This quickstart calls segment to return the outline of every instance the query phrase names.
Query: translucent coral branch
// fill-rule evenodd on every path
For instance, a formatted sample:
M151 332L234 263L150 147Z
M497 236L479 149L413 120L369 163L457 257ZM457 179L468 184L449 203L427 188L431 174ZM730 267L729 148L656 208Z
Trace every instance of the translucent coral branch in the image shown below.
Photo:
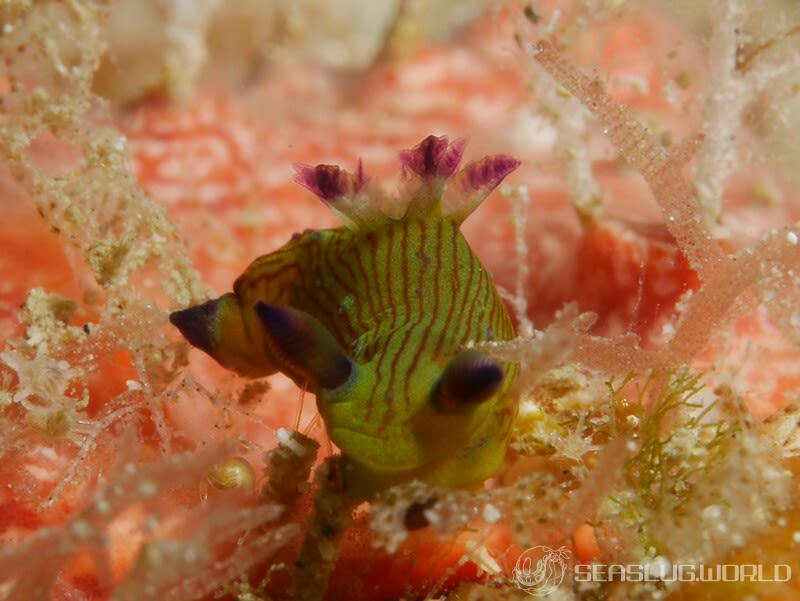
M618 150L645 178L666 216L668 228L704 282L703 286L695 293L670 343L658 351L643 351L632 336L609 340L581 334L572 343L574 358L585 365L610 371L625 369L634 371L661 366L672 366L689 361L702 350L712 334L730 316L730 309L747 291L757 287L774 318L794 341L799 341L800 313L794 311L800 302L794 274L800 262L797 227L789 228L769 235L752 248L744 249L729 259L715 242L706 226L689 180L682 174L681 169L696 153L699 138L685 140L667 154L644 127L634 120L626 108L613 102L600 83L581 74L547 42L539 42L535 58L543 68L574 95L601 120L608 136Z
M724 181L736 167L737 159L735 147L730 142L741 122L741 112L744 106L751 101L753 91L744 87L742 79L736 71L736 53L739 42L737 33L745 22L745 11L739 2L714 0L709 15L716 15L712 20L712 30L709 43L709 67L706 97L704 103L703 127L708 143L698 157L696 179L698 196L708 224L712 227L721 223Z
M582 221L595 221L603 215L604 209L599 186L594 176L589 148L586 142L588 116L585 110L581 110L579 101L574 98L565 98L562 88L552 85L548 73L539 70L535 75L530 88L537 90L537 101L543 110L538 111L548 120L558 133L554 142L564 158L567 185L569 190L571 203ZM526 51L530 52L530 48L526 45Z
M135 565L114 593L113 601L138 601L144 598L181 601L204 598L219 590L221 584L232 581L244 574L258 562L262 562L299 533L299 527L292 523L278 525L274 523L281 511L278 505L262 505L245 508L223 505L213 509L205 508L186 515L186 520L201 525L189 536L179 540L165 537L149 543L143 548ZM215 546L222 544L243 533L261 528L271 523L267 530L255 536L241 537L234 551L224 558L218 558L213 551Z
M85 460L96 446L101 435L105 433L110 426L116 422L132 415L139 410L146 403L138 391L128 391L119 395L115 400L115 405L123 404L122 408L114 410L98 420L91 422L87 420L83 427L89 430L75 457L71 462L69 467L61 476L58 482L45 500L38 505L38 511L44 511L56 503L67 488L75 481L76 477L84 467Z
M660 362L664 364L675 363L678 358L694 356L726 318L730 319L729 311L736 301L749 290L758 289L772 316L795 343L800 345L800 292L797 288L795 274L800 266L800 246L798 242L798 225L775 231L761 239L756 245L737 252L730 260L726 260L718 277L711 280L696 292L671 343L661 354Z
M698 156L694 179L699 201L708 225L714 230L719 229L722 218L725 184L729 176L740 166L741 158L736 141L748 107L765 91L784 78L793 76L797 69L800 59L796 51L788 55L781 52L773 52L768 56L752 62L762 51L788 36L798 33L800 28L791 29L751 51L746 58L742 55L750 23L761 8L758 4L725 0L712 0L709 12L712 28L708 45L709 69L704 96L702 129L707 140Z
M754 291L759 291L773 318L794 344L800 345L800 291L797 274L800 270L800 223L773 232L759 241L755 246L741 250L730 259L726 259L720 271L693 294L670 342L659 350L646 350L639 347L637 337L632 334L610 339L586 334L587 324L580 325L581 318L573 306L565 309L545 331L525 341L495 344L494 353L501 359L522 358L523 364L533 361L537 368L523 371L521 382L531 386L542 370L568 357L586 366L609 373L642 372L649 369L674 367L689 362L703 350L711 335L749 304L736 305L750 293L755 301Z
M511 211L511 219L514 236L517 265L516 282L514 295L509 299L514 310L515 317L519 325L520 335L529 336L533 334L533 324L528 317L528 303L525 291L527 287L530 273L526 232L528 218L529 194L526 186L510 187L505 195L509 203Z
M586 106L603 124L606 134L617 149L630 164L640 172L652 190L665 215L669 231L677 241L693 267L703 279L717 268L725 258L706 227L690 181L681 173L681 168L691 156L698 139L679 146L679 150L668 153L663 150L649 131L634 119L627 108L616 103L604 90L601 83L582 74L546 41L539 41L534 59L555 79Z
M207 474L214 464L231 453L236 445L234 441L142 465L125 459L137 443L133 435L119 447L120 469L109 470L110 480L98 486L88 504L67 518L63 525L42 528L19 543L0 547L0 592L7 593L5 599L50 599L49 591L51 584L60 577L60 570L71 558L87 548L93 553L100 577L111 572L107 564L111 562L108 535L109 527L129 508L140 505L156 524L167 511L175 508L167 499L167 493L180 486L194 485L205 480ZM193 531L186 541L177 542L173 539L163 541L165 547L180 551L180 557L186 558L185 552L192 549L191 545L209 548L208 539L229 540L240 534L239 526L252 526L247 520L253 518L260 524L275 520L281 511L274 503L254 509L251 514L242 514L240 507L219 508L211 512L201 509L207 519L181 522ZM176 564L167 563L154 565L147 573L148 582L174 582ZM189 560L184 567L188 571L203 571L204 566ZM146 583L139 582L133 590L147 590ZM286 542L286 538L275 541L277 545ZM101 585L111 585L107 578ZM209 555L209 564L215 558Z
M743 267L757 274L761 297L768 309L771 316L789 339L800 347L800 223L796 223L791 226L775 230L760 240L754 247L738 252L734 257L737 270Z

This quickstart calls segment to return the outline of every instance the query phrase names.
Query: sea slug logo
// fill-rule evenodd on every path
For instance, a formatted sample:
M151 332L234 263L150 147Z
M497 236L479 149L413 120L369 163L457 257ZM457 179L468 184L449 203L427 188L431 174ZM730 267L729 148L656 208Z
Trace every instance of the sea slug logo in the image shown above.
M512 576L517 586L521 589L536 597L547 597L558 588L562 582L567 571L571 558L571 552L566 546L555 549L545 546L537 546L526 550L519 557L513 570Z
M607 564L598 562L573 564L571 551L565 545L556 549L545 546L537 546L524 551L518 559L512 573L513 579L517 587L535 597L547 597L557 590L564 581L565 575L570 572L569 583L613 583L635 582L642 583L697 582L761 582L784 583L792 580L792 566L788 564L718 564L706 566L701 564L673 563L666 556L658 556L643 563L619 564L615 563Z

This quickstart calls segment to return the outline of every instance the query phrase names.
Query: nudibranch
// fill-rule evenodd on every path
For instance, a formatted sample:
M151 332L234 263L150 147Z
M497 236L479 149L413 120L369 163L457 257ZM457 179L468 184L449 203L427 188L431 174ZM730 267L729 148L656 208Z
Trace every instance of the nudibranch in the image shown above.
M345 221L343 228L297 233L283 247L252 262L234 284L232 293L171 314L169 318L191 344L207 353L220 364L244 376L259 377L280 371L314 394L329 437L342 452L344 491L365 499L390 486L416 480L443 487L476 487L496 472L502 461L517 402L508 394L519 369L517 364L496 362L474 348L474 343L514 338L514 326L487 270L483 267L460 232L460 224L520 162L506 155L489 156L458 169L466 143L430 135L413 149L400 152L404 178L401 199L388 200L365 176L360 163L354 174L332 165L298 165L295 180L320 198Z

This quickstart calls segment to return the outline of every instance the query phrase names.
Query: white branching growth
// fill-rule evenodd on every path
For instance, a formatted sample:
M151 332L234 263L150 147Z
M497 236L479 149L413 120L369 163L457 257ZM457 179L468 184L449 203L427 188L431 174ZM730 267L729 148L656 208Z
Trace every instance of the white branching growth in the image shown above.
M800 226L795 225L773 232L754 245L727 258L708 228L694 194L694 186L682 172L703 138L693 136L669 152L664 151L646 128L636 121L626 108L613 102L600 83L580 73L547 42L539 42L535 59L561 85L582 102L601 122L609 138L623 157L640 172L650 187L665 216L666 226L703 281L702 285L687 302L673 338L659 350L642 350L633 334L611 339L587 335L591 320L587 315L571 324L562 317L548 327L552 341L539 334L530 339L492 345L497 357L506 360L519 359L524 367L523 378L531 385L536 378L524 371L534 364L538 375L554 364L541 358L553 356L555 361L574 361L606 373L641 373L649 369L687 364L704 348L712 335L732 317L732 309L748 305L738 302L749 293L759 292L774 318L792 340L798 340L800 328L800 290L794 285L800 265Z
M556 143L560 153L563 157L566 170L566 181L573 207L582 220L592 221L602 216L604 209L601 199L601 193L592 171L592 161L588 144L587 116L577 100L570 96L561 86L553 86L551 81L546 81L546 74L540 71L535 74L532 84L538 93L537 98L544 116L550 121L557 132Z
M113 477L96 488L90 502L73 514L64 524L42 528L19 544L5 546L0 553L0 588L3 599L20 599L49 598L54 588L62 585L59 580L60 569L80 552L88 551L94 563L101 586L110 587L112 576L111 538L117 535L121 523L127 521L127 533L142 544L137 563L116 591L115 599L194 599L206 595L218 586L220 577L237 575L259 560L281 547L298 533L294 524L274 525L281 513L280 507L268 503L248 510L229 505L200 505L184 511L180 517L173 515L173 507L166 497L174 487L190 485L203 478L217 461L232 451L234 445L230 444L185 455L177 455L143 466L130 462L124 451ZM214 545L269 523L266 533L254 533L237 553L219 561L214 552ZM133 448L133 439L128 437L129 451ZM130 512L131 507L138 507L139 511Z
M722 220L723 198L723 185L728 176L735 169L737 161L735 146L731 142L741 125L741 111L751 100L754 91L736 71L736 64L738 37L737 32L742 28L745 18L745 9L739 1L717 1L711 2L714 11L722 17L713 21L709 49L709 64L707 90L704 106L703 130L705 137L705 142L697 157L696 180L697 195L708 227L718 230Z
M4 118L0 127L0 151L18 183L29 193L41 217L72 247L76 274L82 279L88 271L95 280L94 302L105 302L91 335L130 352L165 453L172 446L160 395L169 380L169 366L182 354L160 331L166 323L165 315L149 298L156 292L142 287L148 276L159 282L169 303L180 306L207 296L188 258L175 226L169 221L163 208L147 198L126 166L126 140L112 126L104 103L92 90L92 79L104 47L99 39L104 10L102 2L42 3L19 14L17 21L7 23L0 44L5 56L15 56L15 60L4 62L3 76L9 84L3 96ZM60 366L65 360L63 343L34 351L40 362L50 358ZM7 355L19 368L22 354L31 359L32 352L21 347ZM47 315L31 315L27 321L44 321ZM93 363L74 368L91 372ZM40 144L48 144L52 151L42 153ZM49 153L56 153L63 160L55 162ZM149 329L150 336L139 335Z
M704 96L702 128L705 140L697 156L694 181L698 199L706 226L716 235L724 235L723 214L724 187L728 178L740 165L740 146L736 141L741 134L743 115L747 107L772 84L800 67L800 60L795 52L793 58L787 59L786 53L779 53L777 57L743 56L741 51L746 40L746 23L761 9L757 3L740 0L713 0L709 5L709 12L714 15L709 45L709 58L708 79ZM780 19L774 35L781 35Z
M504 186L501 191L507 199L510 206L512 226L514 233L514 247L516 258L516 278L514 294L510 295L505 290L501 290L501 294L511 304L520 335L529 336L533 334L533 325L528 317L528 302L526 292L530 272L526 234L526 230L530 201L527 186Z
M535 95L535 105L530 109L551 124L556 133L554 144L557 153L563 162L571 204L582 221L591 222L601 217L605 211L599 185L593 173L592 159L589 142L588 115L578 100L570 95L562 86L554 85L545 72L537 70L531 74L529 86ZM518 22L515 32L516 43L531 58L535 53L534 45L523 41L530 37L531 20L538 20L535 4L528 4L527 20ZM558 22L560 11L554 10L549 25L542 25L541 29L550 35ZM601 19L605 9L618 7L599 7L592 3L582 8ZM578 27L573 30L560 32L568 39L582 29Z
M666 218L666 225L701 277L710 269L714 269L723 256L722 252L713 241L700 216L692 185L682 173L682 169L691 159L701 141L701 137L691 138L667 153L647 129L636 120L627 108L616 103L604 90L603 84L598 80L585 76L571 65L548 42L540 41L536 48L535 59L556 81L577 98L600 120L609 139L626 161L641 174L650 187Z

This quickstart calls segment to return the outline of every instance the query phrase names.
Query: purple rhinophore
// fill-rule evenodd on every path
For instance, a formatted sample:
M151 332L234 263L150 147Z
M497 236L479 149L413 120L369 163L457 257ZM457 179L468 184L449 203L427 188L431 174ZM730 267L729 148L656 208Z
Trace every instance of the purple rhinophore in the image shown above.
M414 148L400 152L400 160L405 170L409 170L424 179L431 178L449 178L454 174L460 163L467 141L463 139L456 140L451 144L446 136L436 136L430 135Z
M288 306L273 305L258 301L253 307L260 321L269 346L278 358L285 363L285 367L294 371L296 376L301 376L312 384L324 388L337 388L346 382L350 375L352 368L351 361L341 350L329 332L313 316Z

